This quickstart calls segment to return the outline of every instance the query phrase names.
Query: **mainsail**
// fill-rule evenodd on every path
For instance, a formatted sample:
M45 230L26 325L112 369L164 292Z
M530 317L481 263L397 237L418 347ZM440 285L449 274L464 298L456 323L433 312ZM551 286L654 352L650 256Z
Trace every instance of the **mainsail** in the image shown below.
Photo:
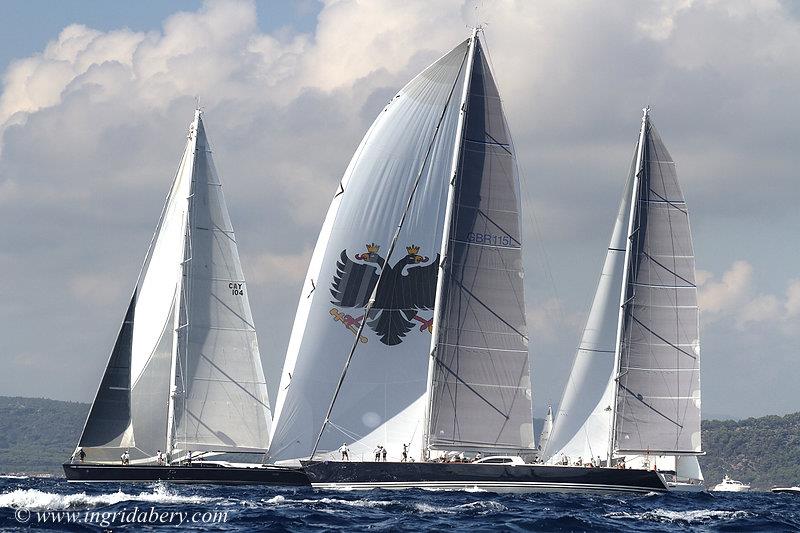
M614 438L614 448L619 453L699 453L701 449L700 433L699 322L694 254L686 204L677 179L674 162L645 112L643 141L640 153L641 165L634 197L627 268L629 272L624 290L617 380Z
M442 263L441 298L436 308L438 323L434 331L435 341L427 445L433 449L528 449L533 447L531 387L523 285L523 269L521 253L519 187L516 162L499 95L480 41L476 38L467 90L464 125L457 170L453 183L454 195Z
M265 450L269 435L270 414L264 377L235 239L199 110L189 130L187 144L135 288L134 293L79 443L91 461L117 460L121 449L130 449L131 461L151 461L158 451L199 450L240 451Z
M598 288L545 455L557 460L563 455L570 457L609 457L613 455L668 456L700 453L699 326L693 250L686 205L678 183L674 164L650 120L648 108L644 114L633 165L628 179Z
M323 427L318 449L333 450L347 442L353 458L368 458L377 444L386 447L389 457L398 460L405 444L413 456L424 456L434 423L454 420L442 401L428 407L440 389L433 385L429 370L432 350L439 351L440 342L465 345L449 353L463 361L463 365L451 364L461 383L475 391L475 379L484 378L492 404L500 409L508 430L493 422L489 443L529 446L533 437L520 435L520 429L530 422L529 369L521 367L520 338L508 342L510 327L489 316L492 312L507 313L503 318L521 334L524 330L524 317L496 304L487 290L507 291L521 285L516 191L513 156L496 90L476 34L431 65L395 95L365 135L336 191L313 254L294 324L277 400L275 426L270 448L271 459L284 460L310 457ZM470 403L456 405L462 424L470 418L463 408L486 409L486 404L474 405L466 387L462 397ZM484 329L488 339L465 343L467 322ZM451 431L448 442L482 442L478 437ZM452 239L467 244L479 234L487 246L453 248ZM434 303L449 298L447 318L434 311ZM455 287L442 287L459 282L473 294L456 295ZM475 363L481 354L489 368L482 373ZM492 360L511 352L514 363ZM479 311L487 316L477 323L470 314ZM348 372L341 388L338 379L342 367ZM401 253L386 257L393 242ZM510 382L514 391L498 391ZM435 337L438 326L449 332ZM348 356L357 342L355 358ZM459 320L464 334L458 338Z

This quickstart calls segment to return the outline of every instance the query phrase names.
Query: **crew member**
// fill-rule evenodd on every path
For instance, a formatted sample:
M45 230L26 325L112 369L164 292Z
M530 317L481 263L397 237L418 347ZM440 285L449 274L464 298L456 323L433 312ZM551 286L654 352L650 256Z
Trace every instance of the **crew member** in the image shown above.
M375 459L376 462L380 461L381 457L381 453L382 447L381 445L378 445L374 451Z
M79 446L78 451L79 451L78 454L79 460L82 464L84 462L86 455L86 454L83 448Z
M121 461L122 465L128 465L129 463L129 451L126 449L121 456Z
M349 450L346 444L347 443L343 443L341 447L340 446L339 451L341 454L341 459L344 461L349 461Z
M401 462L406 462L408 458L408 444L403 443L403 448Z
M387 458L387 449L383 447L381 449L382 462L386 462Z

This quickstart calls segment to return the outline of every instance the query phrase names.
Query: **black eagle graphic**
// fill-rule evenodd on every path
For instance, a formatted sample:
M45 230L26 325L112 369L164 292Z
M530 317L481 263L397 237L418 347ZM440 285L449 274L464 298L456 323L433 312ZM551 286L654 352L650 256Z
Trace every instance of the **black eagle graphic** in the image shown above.
M367 252L355 255L354 258L365 263L356 262L347 257L346 249L341 252L331 290L333 304L344 307L365 308L378 280L380 268L383 273L374 304L366 318L368 326L378 335L381 342L390 346L396 345L402 342L403 338L414 326L413 322L418 310L433 309L434 304L439 261L439 255L431 262L423 265L429 258L418 254L420 248L413 244L406 248L408 254L393 266L387 265L385 259L378 254L379 246L373 243L367 246Z

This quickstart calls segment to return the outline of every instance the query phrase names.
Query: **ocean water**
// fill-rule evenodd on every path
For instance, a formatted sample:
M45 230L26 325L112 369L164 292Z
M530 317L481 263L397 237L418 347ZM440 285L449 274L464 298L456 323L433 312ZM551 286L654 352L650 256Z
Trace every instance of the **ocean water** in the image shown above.
M0 530L5 531L252 531L411 531L452 529L458 531L629 531L633 532L712 531L800 531L800 496L765 493L733 494L711 493L706 494L588 495L548 493L538 494L499 494L479 492L409 490L405 491L314 491L310 489L280 489L256 486L236 487L166 485L69 484L62 479L0 476Z

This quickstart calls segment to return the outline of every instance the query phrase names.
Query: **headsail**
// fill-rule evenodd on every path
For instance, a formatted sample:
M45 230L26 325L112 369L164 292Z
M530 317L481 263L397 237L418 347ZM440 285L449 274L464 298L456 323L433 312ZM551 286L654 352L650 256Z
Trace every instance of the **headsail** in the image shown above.
M567 383L554 420L554 426L549 441L541 445L543 457L577 457L588 458L607 455L612 415L613 392L612 375L613 371L620 295L623 274L626 237L635 166L635 156L625 186L596 291Z
M674 162L646 113L644 139L630 244L629 274L624 294L622 331L616 399L615 450L619 453L645 452L700 453L699 317L693 247L686 204L677 179Z
M266 389L253 328L235 328L240 320L253 324L245 295L238 300L223 293L215 280L223 278L226 271L244 286L230 222L210 155L198 110L191 126L183 155L148 251L130 304L79 442L90 461L117 461L121 449L130 449L131 461L151 461L159 450L166 451L170 441L190 449L202 449L205 444L229 450L231 445L264 449L268 439L269 412L266 403ZM181 385L178 410L171 396L172 368L180 368ZM248 403L238 396L242 389L264 401ZM179 367L176 355L179 349L191 355ZM193 273L187 267L193 254L199 267ZM201 409L191 402L199 394L204 398ZM186 316L196 328L188 338ZM204 429L199 431L189 425L189 419ZM241 404L249 407L258 402L257 409L242 409ZM236 339L222 338L234 330ZM253 432L258 433L258 444L250 437ZM174 412L174 423L168 420L168 412ZM192 305L186 298L190 293L194 298ZM181 432L176 440L173 426ZM221 392L227 398L220 402Z
M455 192L442 269L442 295L437 312L435 363L432 369L432 392L427 445L433 449L531 449L533 444L531 386L523 286L523 270L521 252L519 186L516 162L499 95L480 41L476 37L467 91L463 136L454 184Z
M366 457L378 443L386 447L390 458L399 458L403 444L411 443L412 455L420 451L432 313L446 195L468 47L467 40L426 69L396 94L371 126L354 155L332 201L309 266L288 349L276 405L275 423L269 457L280 460L309 457L322 425L340 374L362 320L366 320L358 351L348 371L347 380L338 397L329 426L320 443L319 450L334 450L346 440L354 458ZM385 255L418 175L420 180L398 242L397 254L387 260ZM364 316L365 305L382 270L382 286L369 316Z

